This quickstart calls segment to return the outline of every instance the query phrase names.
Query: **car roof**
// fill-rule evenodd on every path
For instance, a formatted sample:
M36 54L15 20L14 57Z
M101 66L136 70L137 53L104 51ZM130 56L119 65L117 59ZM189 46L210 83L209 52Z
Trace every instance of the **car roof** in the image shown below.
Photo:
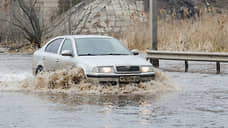
M113 38L109 36L97 35L65 35L63 36L59 36L56 38L68 38L66 37L71 38L77 38L75 39L84 38Z

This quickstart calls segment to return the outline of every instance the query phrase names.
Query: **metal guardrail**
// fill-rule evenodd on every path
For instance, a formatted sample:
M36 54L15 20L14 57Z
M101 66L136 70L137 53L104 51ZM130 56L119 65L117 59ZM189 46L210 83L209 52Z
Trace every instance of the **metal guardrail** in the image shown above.
M218 75L220 72L220 62L228 62L228 53L214 53L196 52L177 52L161 51L157 51L147 50L147 59L150 59L152 63L154 59L155 60L181 60L185 61L185 72L188 72L188 66L189 68L188 61L201 61L212 62L216 62L216 67Z

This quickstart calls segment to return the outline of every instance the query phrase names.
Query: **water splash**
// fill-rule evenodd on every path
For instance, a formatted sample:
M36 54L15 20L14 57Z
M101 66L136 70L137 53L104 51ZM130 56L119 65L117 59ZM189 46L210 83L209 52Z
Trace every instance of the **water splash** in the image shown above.
M30 79L25 80L22 85L23 89L41 91L47 91L56 92L67 93L88 94L98 94L96 95L105 94L117 94L121 95L126 94L152 94L170 91L176 90L178 89L174 82L168 79L163 73L158 70L155 70L156 77L155 79L145 83L135 84L130 84L119 86L107 86L103 85L93 84L87 81L82 69L75 69L71 70L64 70L58 71L51 73L43 73L37 76L36 78Z
M0 82L0 90L3 91L23 91L46 92L58 93L77 94L87 94L104 95L109 94L113 95L113 94L117 95L136 94L154 94L178 90L178 89L175 83L167 78L165 74L164 74L160 71L156 69L155 70L156 77L155 79L145 83L135 84L130 84L118 86L108 86L96 84L93 84L87 81L83 71L82 69L74 69L70 70L63 70L50 73L42 73L40 74L36 77L31 77L26 79L22 81L6 82Z

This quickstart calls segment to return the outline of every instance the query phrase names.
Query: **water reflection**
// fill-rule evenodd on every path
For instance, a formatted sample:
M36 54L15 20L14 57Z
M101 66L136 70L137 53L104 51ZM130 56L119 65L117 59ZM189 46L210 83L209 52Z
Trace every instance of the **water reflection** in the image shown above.
M149 101L143 100L142 99L140 106L139 104L140 108L139 106L140 110L140 113L139 113L141 117L141 121L142 125L149 125L150 123L150 117L152 113L153 109L152 111L152 107L150 103L147 102Z
M160 98L160 95L79 95L75 94L57 93L41 93L43 92L37 93L33 93L27 92L26 95L34 95L39 97L43 100L47 100L52 102L55 103L59 103L68 105L72 106L89 105L93 105L104 106L108 113L109 110L110 112L113 107L114 106L118 107L133 106L142 107L146 107L146 103L150 103Z
M113 122L123 122L123 120L127 121L127 126L150 126L151 122L151 117L153 110L152 104L160 100L161 96L157 95L105 95L101 96L93 95L76 95L61 93L58 94L54 93L34 93L26 92L25 95L30 96L39 97L42 101L46 101L50 103L56 104L56 106L50 110L56 112L73 113L79 113L85 115L89 114L88 118L92 118L99 122L106 128L110 128L114 125ZM90 113L96 113L96 116ZM85 118L78 116L81 118ZM87 124L82 124L85 125Z
M110 102L106 102L108 103L104 103L104 114L107 115L111 113L113 109L113 104Z

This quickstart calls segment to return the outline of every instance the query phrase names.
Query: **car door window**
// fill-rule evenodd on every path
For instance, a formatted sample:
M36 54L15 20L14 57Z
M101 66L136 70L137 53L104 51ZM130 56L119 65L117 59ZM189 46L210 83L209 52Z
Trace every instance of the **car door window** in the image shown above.
M48 45L45 50L46 52L53 53L57 54L58 52L59 47L63 39L61 38L62 39L57 39L48 44Z
M62 51L69 50L71 50L73 53L73 49L72 42L70 39L66 39L63 44L63 45L61 49L61 54L62 52Z

